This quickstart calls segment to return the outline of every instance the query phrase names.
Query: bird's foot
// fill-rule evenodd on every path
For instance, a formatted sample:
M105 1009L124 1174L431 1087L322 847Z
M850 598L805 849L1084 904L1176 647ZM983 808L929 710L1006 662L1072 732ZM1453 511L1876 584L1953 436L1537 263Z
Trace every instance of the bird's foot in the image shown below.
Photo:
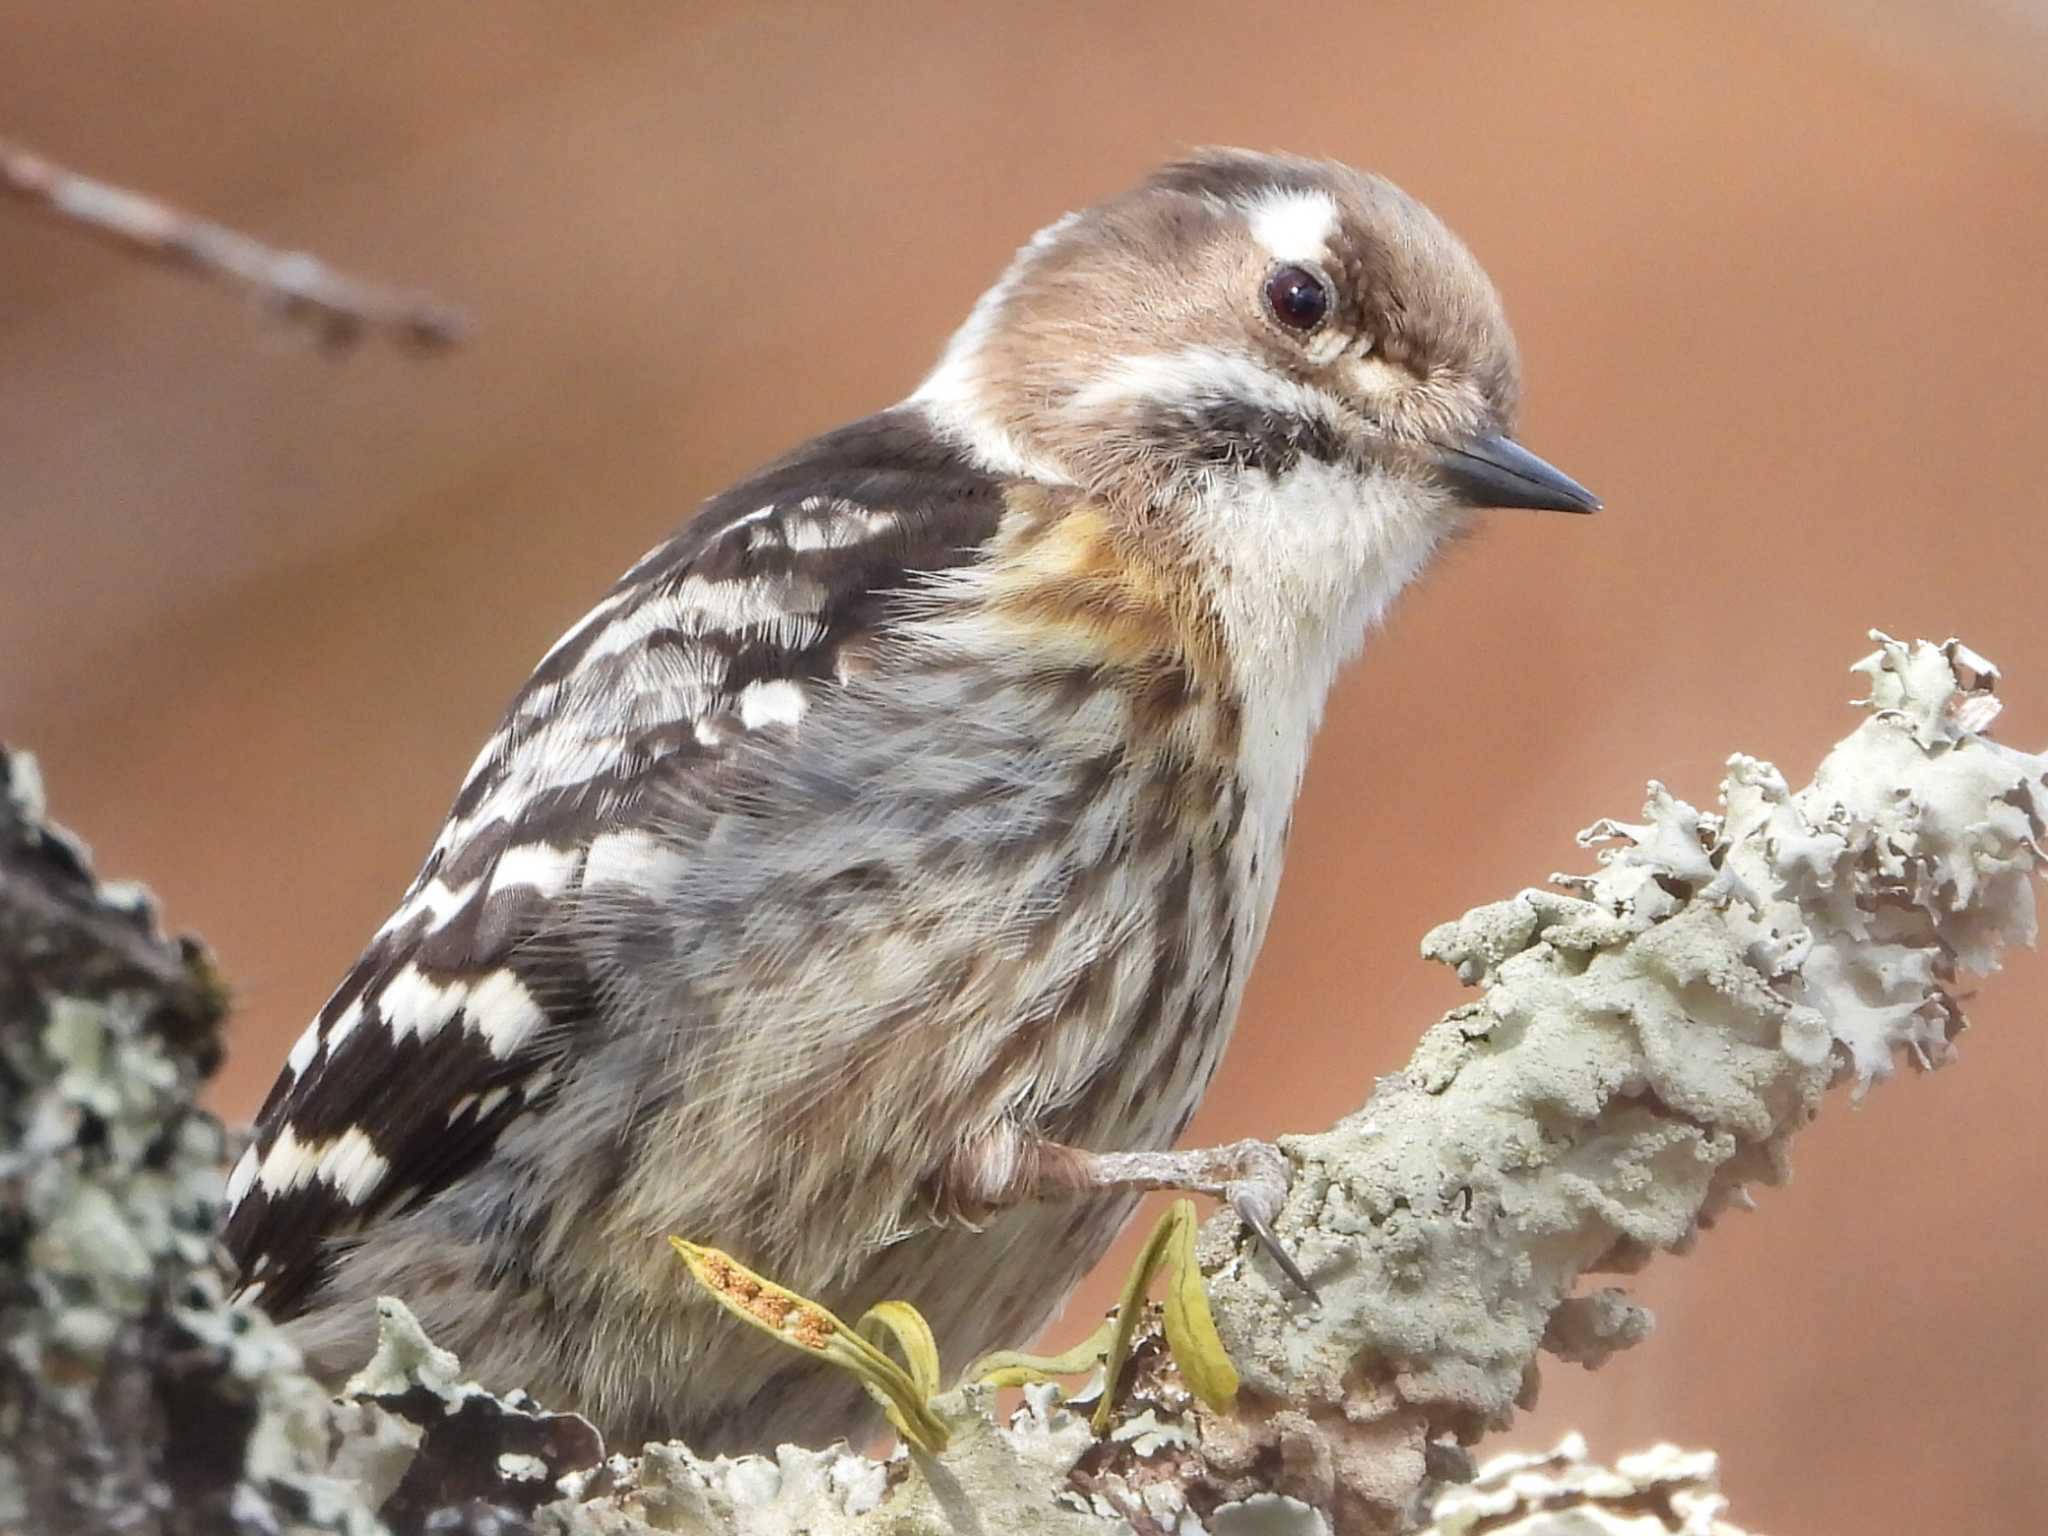
M1028 1201L1118 1192L1169 1190L1205 1194L1227 1203L1287 1278L1312 1300L1318 1299L1314 1287L1272 1228L1290 1187L1292 1169L1285 1155L1270 1142L1249 1139L1218 1146L1182 1150L1098 1153L1039 1138L1015 1126L1004 1123L961 1149L934 1183L930 1202L935 1211L971 1212L981 1220L1004 1206Z
M1225 1145L1156 1154L1103 1154L1099 1159L1107 1176L1114 1180L1123 1159L1137 1160L1133 1169L1141 1188L1175 1188L1209 1195L1227 1203L1284 1274L1310 1301L1320 1300L1314 1286L1275 1233L1272 1223L1282 1208L1291 1184L1291 1165L1277 1146L1264 1140L1248 1139Z

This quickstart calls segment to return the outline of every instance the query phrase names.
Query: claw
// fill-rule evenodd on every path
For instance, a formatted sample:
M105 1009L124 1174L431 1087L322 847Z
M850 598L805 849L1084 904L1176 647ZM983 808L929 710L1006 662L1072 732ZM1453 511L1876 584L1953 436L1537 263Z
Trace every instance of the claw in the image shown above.
M1243 1172L1224 1186L1222 1193L1244 1226L1250 1230L1290 1282L1311 1301L1320 1304L1319 1294L1288 1250L1281 1244L1270 1223L1284 1202L1291 1180L1291 1170L1285 1155L1271 1143L1251 1139L1228 1149L1236 1154Z
M1240 1220L1254 1235L1286 1277L1312 1302L1320 1304L1320 1295L1291 1254L1279 1240L1262 1209L1247 1190L1247 1198L1240 1198L1233 1190L1232 1207Z

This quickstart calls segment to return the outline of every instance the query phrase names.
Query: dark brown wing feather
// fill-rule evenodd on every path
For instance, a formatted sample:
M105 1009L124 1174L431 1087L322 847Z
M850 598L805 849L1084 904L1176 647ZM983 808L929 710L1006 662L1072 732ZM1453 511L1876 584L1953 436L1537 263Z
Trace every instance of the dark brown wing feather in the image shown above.
M666 814L748 728L776 726L775 687L833 687L847 649L887 629L893 602L915 575L976 559L1001 514L1001 488L937 441L917 413L898 409L828 434L711 501L688 525L635 566L536 668L468 777L413 888L308 1028L259 1113L254 1144L231 1180L226 1238L248 1289L281 1318L305 1309L336 1250L389 1209L432 1199L487 1157L505 1125L547 1102L557 1068L603 1003L571 946L549 943L592 858L655 822L649 787L658 776Z

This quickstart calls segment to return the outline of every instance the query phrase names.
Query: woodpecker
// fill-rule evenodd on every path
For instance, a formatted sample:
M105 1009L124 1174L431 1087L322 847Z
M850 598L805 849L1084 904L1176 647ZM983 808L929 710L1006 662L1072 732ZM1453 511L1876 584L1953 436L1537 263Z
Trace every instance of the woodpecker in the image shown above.
M709 1243L850 1317L885 1297L914 1301L957 1358L1030 1339L1102 1253L1147 1187L1210 1190L1260 1228L1285 1186L1270 1146L1172 1151L1219 1063L1271 911L1294 800L1333 676L1396 596L1483 506L1593 511L1589 492L1515 443L1518 354L1491 281L1440 220L1386 180L1335 163L1220 149L1169 164L1123 195L1048 226L1020 250L907 400L817 438L717 496L636 565L544 656L477 757L414 884L290 1052L229 1183L226 1234L246 1296L286 1322L316 1372L339 1380L369 1355L378 1294L399 1295L484 1383L586 1413L619 1444L680 1435L704 1453L859 1432L860 1389L734 1324L685 1281L665 1237Z

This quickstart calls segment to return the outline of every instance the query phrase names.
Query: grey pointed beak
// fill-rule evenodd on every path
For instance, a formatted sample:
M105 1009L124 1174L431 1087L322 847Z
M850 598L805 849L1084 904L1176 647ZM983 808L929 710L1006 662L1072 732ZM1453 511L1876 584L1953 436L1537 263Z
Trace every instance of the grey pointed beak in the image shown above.
M1588 490L1505 435L1488 434L1471 438L1458 447L1440 450L1435 462L1441 479L1466 505L1484 508L1526 508L1588 513L1598 510L1602 502Z

